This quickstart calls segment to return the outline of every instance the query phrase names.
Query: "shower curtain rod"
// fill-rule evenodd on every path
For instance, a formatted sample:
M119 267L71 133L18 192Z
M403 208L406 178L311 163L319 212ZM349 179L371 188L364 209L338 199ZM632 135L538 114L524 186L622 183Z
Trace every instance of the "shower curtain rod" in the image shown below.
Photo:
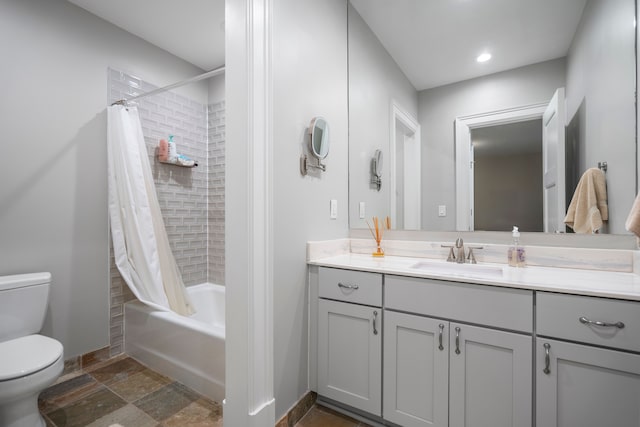
M153 90L148 92L137 95L127 99L121 99L112 103L111 105L120 105L127 106L127 103L134 100L164 92L184 85L196 82L221 74L225 72L225 66L222 66L204 73L184 80L179 82L175 83L159 88Z

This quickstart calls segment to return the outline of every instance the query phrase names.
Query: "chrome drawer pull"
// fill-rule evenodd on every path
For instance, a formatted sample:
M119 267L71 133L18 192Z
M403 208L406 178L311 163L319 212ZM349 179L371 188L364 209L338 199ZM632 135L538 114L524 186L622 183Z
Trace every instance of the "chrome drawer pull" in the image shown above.
M456 354L460 354L461 352L459 346L459 341L460 327L456 327L455 329L456 333L456 347L455 352Z
M359 289L359 286L357 285L352 285L340 283L338 283L338 286L345 289L350 289L355 290Z
M590 320L584 316L579 318L579 320L582 324L586 324L598 326L603 327L615 327L621 329L625 328L625 324L622 322L610 323Z
M443 334L444 326L443 324L439 324L439 344L438 348L441 352L444 349L443 344Z
M373 320L373 334L375 335L379 334L378 333L376 326L376 322L378 313L377 311L374 311L373 314L374 315Z
M545 353L545 367L543 371L546 375L550 374L550 344L548 343L544 343Z

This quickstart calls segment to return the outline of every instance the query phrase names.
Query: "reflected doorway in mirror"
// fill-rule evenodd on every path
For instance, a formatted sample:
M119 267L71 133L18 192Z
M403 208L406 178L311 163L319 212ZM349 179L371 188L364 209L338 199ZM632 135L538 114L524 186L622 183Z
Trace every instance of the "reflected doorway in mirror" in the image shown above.
M395 100L391 103L390 134L390 205L391 216L395 222L395 228L409 230L420 230L421 224L421 127L416 118L403 108Z

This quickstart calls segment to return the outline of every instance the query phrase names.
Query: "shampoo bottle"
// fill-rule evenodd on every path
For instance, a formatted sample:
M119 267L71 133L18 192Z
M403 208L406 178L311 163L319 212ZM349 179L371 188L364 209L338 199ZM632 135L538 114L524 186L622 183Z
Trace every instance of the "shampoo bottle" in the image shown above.
M169 158L169 148L167 140L163 139L161 139L159 143L158 150L158 160L161 162L167 162Z
M525 267L525 253L524 248L519 245L519 239L520 235L518 227L514 225L512 232L513 241L512 245L508 248L508 264L513 267Z
M173 140L174 135L169 135L169 139L168 144L169 154L168 158L169 162L174 163L176 163L178 158L177 150L175 142Z

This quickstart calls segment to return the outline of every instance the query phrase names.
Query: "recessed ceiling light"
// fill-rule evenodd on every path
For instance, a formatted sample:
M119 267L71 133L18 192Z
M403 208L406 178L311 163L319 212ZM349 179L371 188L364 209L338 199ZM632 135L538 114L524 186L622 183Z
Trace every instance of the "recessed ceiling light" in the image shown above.
M485 62L491 59L492 55L489 53L483 53L477 57L477 62L481 62L479 63Z

